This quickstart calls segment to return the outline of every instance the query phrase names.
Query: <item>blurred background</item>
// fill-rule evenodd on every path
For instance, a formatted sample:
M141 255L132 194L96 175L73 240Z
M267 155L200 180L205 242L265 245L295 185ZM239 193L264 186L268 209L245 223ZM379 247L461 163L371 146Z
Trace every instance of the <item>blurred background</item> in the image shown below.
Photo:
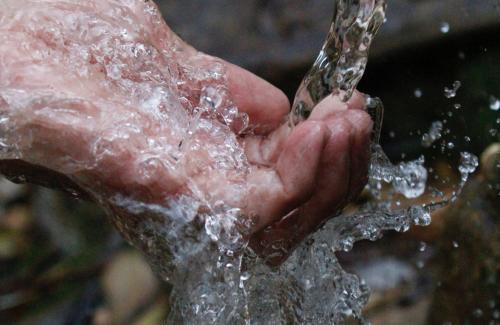
M363 276L374 291L365 313L373 324L500 324L500 134L500 0L388 0L388 19L374 45L365 77L359 87L360 91L383 98L386 108L382 140L385 150L394 161L413 159L423 154L430 158L429 167L452 180L457 178L454 164L461 151L470 151L481 157L481 166L456 203L435 213L431 227L412 229L405 234L391 233L376 243L360 243L352 252L339 254L346 268ZM93 205L47 189L0 180L0 324L161 324L168 312L168 286L157 280L140 254L124 242L111 227L102 211ZM280 87L291 99L301 79L317 55L329 26L333 7L333 0L210 0L163 0L158 2L169 25L184 39L199 49L245 67ZM421 138L435 120L444 123L443 138L430 148L422 148ZM461 81L456 97L446 98L444 88L451 88L455 81Z

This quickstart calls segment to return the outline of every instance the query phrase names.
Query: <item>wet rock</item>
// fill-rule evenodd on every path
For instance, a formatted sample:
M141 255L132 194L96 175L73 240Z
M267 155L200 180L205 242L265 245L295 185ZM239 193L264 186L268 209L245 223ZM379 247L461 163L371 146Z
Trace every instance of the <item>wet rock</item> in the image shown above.
M486 179L492 182L500 183L500 143L494 143L485 150L481 156L481 165L482 173Z
M481 324L496 323L495 318L496 311L495 302L500 301L499 273L500 247L500 203L497 192L498 183L490 182L484 177L478 176L467 185L459 200L447 211L444 220L443 232L437 245L438 251L435 262L439 264L438 283L434 296L428 321L432 324L441 324L445 323L456 324ZM483 156L483 163L489 155L488 151Z

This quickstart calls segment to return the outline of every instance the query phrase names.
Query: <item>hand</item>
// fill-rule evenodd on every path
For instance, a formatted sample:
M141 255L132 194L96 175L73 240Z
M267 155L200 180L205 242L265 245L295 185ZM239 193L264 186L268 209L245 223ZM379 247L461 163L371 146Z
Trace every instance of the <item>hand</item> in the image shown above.
M372 121L364 109L364 98L357 92L347 104L332 96L320 103L309 120L292 129L284 122L290 109L288 100L281 91L249 72L224 61L198 52L178 38L165 24L152 1L97 0L79 1L36 0L29 3L8 0L0 2L0 160L0 171L12 177L26 176L28 181L61 187L82 193L113 210L113 202L108 199L119 194L142 202L166 205L169 199L187 195L213 207L221 202L238 209L253 222L250 231L253 247L263 254L272 257L270 262L279 262L305 237L359 194L366 182ZM132 224L142 217L121 212L117 225ZM270 242L279 242L279 254L271 247Z

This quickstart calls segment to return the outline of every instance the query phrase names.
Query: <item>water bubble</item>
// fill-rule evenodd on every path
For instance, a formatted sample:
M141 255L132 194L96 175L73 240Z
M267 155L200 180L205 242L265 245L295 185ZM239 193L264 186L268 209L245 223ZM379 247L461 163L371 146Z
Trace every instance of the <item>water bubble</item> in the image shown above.
M423 95L423 93L421 89L420 88L417 88L416 90L415 88L414 95L416 98L421 98Z
M447 148L450 149L450 150L454 148L455 146L453 142L448 142L447 144Z
M490 96L490 106L489 106L491 110L496 111L500 110L500 100L494 96Z
M492 129L489 130L489 134L494 137L495 136L498 134L498 130L492 128Z
M420 260L418 261L417 262L417 266L419 269L423 269L425 265L425 262Z
M395 138L396 137L396 133L394 131L390 131L389 134L390 138Z
M453 83L452 88L445 87L444 91L446 99L447 98L452 98L456 97L458 91L462 85L460 81L459 82L458 80Z
M454 248L458 248L459 246L459 245L457 241L453 241L452 244Z
M455 105L454 103L454 107L457 111L458 110L462 108L462 105L458 103L456 103Z
M441 33L445 34L449 32L450 31L450 27L449 23L445 22L442 22L440 25L440 29Z
M471 138L469 136L465 136L464 139L466 142L470 143L471 142Z

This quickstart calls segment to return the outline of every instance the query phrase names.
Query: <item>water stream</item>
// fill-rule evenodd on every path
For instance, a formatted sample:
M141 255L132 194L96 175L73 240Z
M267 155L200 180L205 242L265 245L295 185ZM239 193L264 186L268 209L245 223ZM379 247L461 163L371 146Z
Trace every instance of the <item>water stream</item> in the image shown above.
M431 212L447 204L456 198L468 177L478 166L478 158L468 153L462 153L460 165L461 181L450 198L436 190L432 199L426 204L411 204L411 200L421 197L427 190L428 173L423 156L417 160L392 164L378 143L381 127L383 111L382 103L377 98L368 98L368 108L375 121L370 179L367 189L372 199L353 214L344 214L333 219L301 245L284 264L277 268L271 268L248 248L236 251L231 249L229 253L219 245L218 250L225 253L219 255L218 268L210 268L211 273L204 274L212 279L186 291L186 282L175 290L176 306L167 323L174 323L186 318L191 322L266 324L342 324L351 316L364 323L362 311L369 299L370 291L362 279L343 270L336 257L334 252L351 250L356 242L363 240L377 241L387 231L407 232L412 226L428 226L431 222ZM290 118L292 125L298 124L309 116L315 105L328 95L343 93L344 100L348 100L364 72L367 62L369 47L377 31L385 19L385 1L377 0L346 1L340 0L335 2L334 20L325 44L313 66L304 79L297 93ZM435 124L423 140L428 147L439 138L439 125ZM458 86L446 93L458 91Z
M52 90L0 87L0 108L7 107L12 110L0 110L0 157L4 159L22 159L68 174L109 210L115 225L128 240L143 251L158 274L173 286L169 324L343 324L349 316L364 322L362 312L371 292L362 279L345 271L336 258L335 252L351 250L357 241L379 239L385 231L407 232L412 226L430 225L432 211L455 199L469 176L478 166L478 158L463 151L459 168L461 179L449 195L428 186L429 173L425 157L393 164L387 157L378 142L382 125L383 108L380 99L368 98L368 108L375 121L370 176L366 191L370 199L363 206L334 218L300 245L282 266L271 267L249 248L246 232L251 226L240 210L223 200L213 200L217 193L209 193L194 178L187 181L185 194L172 197L166 202L151 203L157 193L147 192L153 199L146 202L111 188L102 191L81 171L92 170L111 157L115 158L124 152L138 155L133 166L148 189L162 180L162 169L187 174L193 170L216 183L231 178L228 185L234 198L244 197L249 166L237 137L248 124L248 116L240 112L228 98L224 68L217 64L201 67L196 60L205 58L197 55L184 66L175 66L176 58L185 54L169 44L168 50L161 46L169 36L155 5L147 2L136 2L158 40L143 43L136 41L149 32L132 24L127 31L108 20L88 22L88 17L66 12L65 6L54 6L49 15L61 14L60 21L78 22L79 29L74 43L61 41L65 35L52 34L60 28L56 23L43 31L47 39L68 49L62 53L28 49L39 61L75 68L79 88L92 87L88 97L70 99ZM370 44L385 19L385 0L336 0L332 27L318 58L300 86L290 116L290 124L296 125L308 117L316 104L330 94L342 94L344 100L348 100L365 71ZM42 151L34 151L37 135L25 137L26 114L33 113L27 127L52 125L54 121L66 126L84 126L100 136L88 143L92 159L69 154L59 161L57 153L45 159ZM95 73L88 65L89 57L101 65L107 79L100 80L102 87L96 87L92 77ZM189 96L182 87L187 81L197 84L201 93L196 104L187 104ZM423 140L429 146L440 137L439 125L434 125ZM2 41L12 47L20 43L15 34L7 34ZM16 2L8 1L5 8L29 15L29 10L16 8ZM456 84L446 92L451 98L461 86ZM96 2L102 13L110 10L105 2ZM195 166L199 155L205 157L206 166ZM48 10L33 2L32 12ZM127 18L127 8L117 16ZM30 20L18 14L23 23ZM35 20L31 28L40 28ZM429 198L421 199L427 193L433 193ZM117 17L115 7L110 14ZM0 20L8 22L12 15ZM80 105L84 110L72 110ZM96 92L103 96L96 100ZM142 127L146 119L149 127ZM206 137L214 140L209 145ZM83 147L88 139L82 138Z

